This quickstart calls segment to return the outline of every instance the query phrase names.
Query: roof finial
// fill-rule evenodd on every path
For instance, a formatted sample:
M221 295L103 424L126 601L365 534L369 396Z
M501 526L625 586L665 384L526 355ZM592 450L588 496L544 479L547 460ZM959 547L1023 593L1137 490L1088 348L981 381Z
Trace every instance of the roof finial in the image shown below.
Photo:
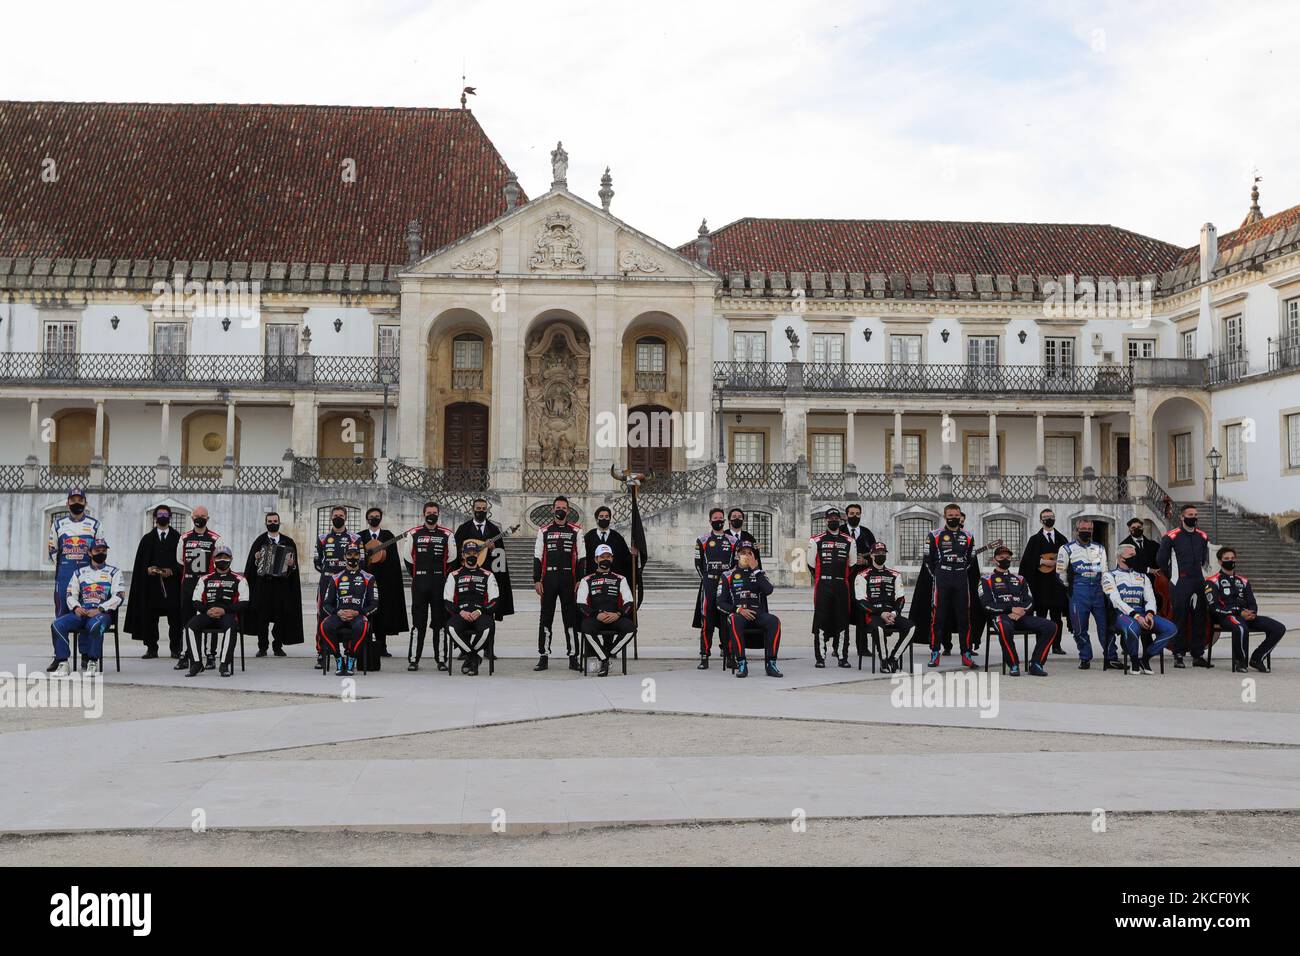
M697 260L702 267L708 268L708 261L711 250L711 243L710 232L707 225L707 218L702 220L697 232L698 238L695 244Z
M421 256L421 221L417 218L409 221L406 236L406 242L408 254L408 262L413 263L419 260Z
M476 88L471 86L466 85L466 77L463 64L462 77L462 90L460 98L460 105L463 110L467 109L467 95L476 95Z
M514 171L507 169L507 179L504 191L507 211L511 211L517 207L521 191L518 183L518 179Z
M602 206L605 212L609 211L611 201L615 193L612 187L612 178L610 172L610 168L607 166L600 180L601 188L598 194L601 200Z
M1256 173L1253 178L1251 193L1251 205L1245 218L1242 223L1243 227L1253 224L1265 218L1259 205L1259 190L1258 183L1262 181L1262 177Z

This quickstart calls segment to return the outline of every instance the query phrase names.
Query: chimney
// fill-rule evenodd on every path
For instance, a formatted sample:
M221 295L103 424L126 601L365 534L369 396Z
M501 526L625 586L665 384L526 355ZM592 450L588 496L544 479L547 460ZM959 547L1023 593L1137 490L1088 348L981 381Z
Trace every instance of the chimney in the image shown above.
M702 267L708 268L708 262L711 251L711 241L706 219L702 219L702 221L697 232L698 238L696 244L696 256L697 260Z
M1209 281L1218 257L1217 230L1212 223L1206 222L1201 229L1199 250L1200 262L1200 279L1202 283Z
M414 263L420 259L422 243L421 236L421 223L419 219L412 219L408 224L406 236L406 241L408 256L408 263Z
M517 176L512 170L508 170L508 174L504 192L507 212L514 210L517 207L521 191L518 182Z

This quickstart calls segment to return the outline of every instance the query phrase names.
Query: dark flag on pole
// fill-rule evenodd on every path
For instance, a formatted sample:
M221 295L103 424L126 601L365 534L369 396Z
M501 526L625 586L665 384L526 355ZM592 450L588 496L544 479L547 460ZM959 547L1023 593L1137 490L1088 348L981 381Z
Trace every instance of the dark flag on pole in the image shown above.
M631 512L631 543L635 552L633 564L634 574L634 587L637 607L641 604L644 594L642 571L648 560L648 548L640 511L636 484L631 486L632 507Z

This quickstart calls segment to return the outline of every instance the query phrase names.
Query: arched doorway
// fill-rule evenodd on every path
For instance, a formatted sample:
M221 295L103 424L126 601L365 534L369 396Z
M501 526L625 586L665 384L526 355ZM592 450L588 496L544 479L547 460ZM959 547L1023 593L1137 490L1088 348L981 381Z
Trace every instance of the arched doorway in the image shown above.
M475 402L457 402L445 406L443 426L443 466L448 469L486 469L488 463L489 410L486 405Z
M55 413L53 439L50 443L50 464L55 466L72 467L84 467L89 465L94 454L95 421L96 414L94 409L73 409ZM106 414L104 420L104 447L103 456L106 463L109 456L109 420Z
M226 444L227 415L225 411L201 410L187 415L182 423L182 465L191 467L206 466L217 468L223 465L227 453ZM232 455L238 463L241 432L241 419L236 415L235 424L235 445Z
M647 473L651 472L660 477L668 476L672 470L674 441L672 412L666 407L659 405L640 405L628 410L627 434L628 466L633 472Z

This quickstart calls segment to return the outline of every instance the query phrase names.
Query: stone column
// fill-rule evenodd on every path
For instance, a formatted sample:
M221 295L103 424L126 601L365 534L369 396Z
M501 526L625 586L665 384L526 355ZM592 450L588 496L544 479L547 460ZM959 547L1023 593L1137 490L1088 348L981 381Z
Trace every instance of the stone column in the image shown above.
M1082 495L1085 500L1096 500L1096 473L1093 461L1092 412L1083 412L1083 446Z
M858 489L857 470L855 451L855 429L856 416L854 410L849 409L846 414L846 429L844 449L844 484L843 493L846 499L856 498Z
M905 466L903 460L903 421L901 409L895 409L894 416L893 454L893 472L896 476L905 472Z
M999 446L997 432L997 413L991 410L988 415L989 443L989 462L986 472L986 494L991 499L1001 499L1001 488L999 458Z
M396 438L395 448L390 448L391 456L421 467L426 467L426 419L434 411L430 406L428 390L428 330L424 328L421 313L421 298L418 291L404 289L400 297L401 329L401 351L398 370ZM316 446L314 397L310 409L311 427L300 434L298 398L295 396L295 418L293 448L299 456L314 457ZM490 427L495 427L498 409L494 407L490 414Z
M519 282L504 282L500 292L501 312L494 314L493 352L494 356L494 381L492 417L496 437L494 487L509 490L522 488L525 450L524 378L526 373L525 342L522 336Z
M300 392L293 395L292 406L291 447L299 457L314 457L316 453L317 429L317 408L314 394L307 392Z
M1045 442L1045 415L1040 412L1035 414L1036 428L1036 458L1037 462L1034 475L1034 495L1037 500L1045 500L1047 496L1047 476Z
M164 488L170 486L170 459L168 455L170 427L170 400L165 399L160 402L160 453L155 465L154 487Z
M787 400L782 418L783 436L783 462L793 463L807 456L807 409L802 401L797 400L793 401Z
M1129 466L1128 475L1124 480L1123 494L1129 501L1142 494L1138 482L1133 479L1141 473L1135 468L1136 460L1138 436L1138 421L1135 411L1131 409L1129 413Z
M94 438L94 450L89 469L89 484L94 487L99 487L103 486L105 468L104 451L105 399L95 399L96 412Z
M626 436L615 434L618 445L611 448L598 447L597 436L601 433L602 413L613 414L620 424L622 420L618 413L619 397L615 390L615 376L621 361L621 349L616 326L616 299L611 289L599 288L595 300L595 312L590 347L588 450L589 490L594 493L612 491L616 483L610 472L611 465L617 462ZM674 435L679 441L681 436Z
M38 485L39 473L39 460L37 454L40 430L39 399L29 399L29 453L24 464L24 487L34 488Z
M226 406L227 413L225 447L226 451L222 468L222 487L232 488L235 486L235 457L234 453L235 435L235 403L233 398L228 398Z
M953 487L953 472L951 461L952 442L948 441L948 431L950 427L955 430L955 424L952 420L950 410L943 410L941 417L940 437L941 457L941 465L938 476L937 491L939 497L945 500L951 500Z

